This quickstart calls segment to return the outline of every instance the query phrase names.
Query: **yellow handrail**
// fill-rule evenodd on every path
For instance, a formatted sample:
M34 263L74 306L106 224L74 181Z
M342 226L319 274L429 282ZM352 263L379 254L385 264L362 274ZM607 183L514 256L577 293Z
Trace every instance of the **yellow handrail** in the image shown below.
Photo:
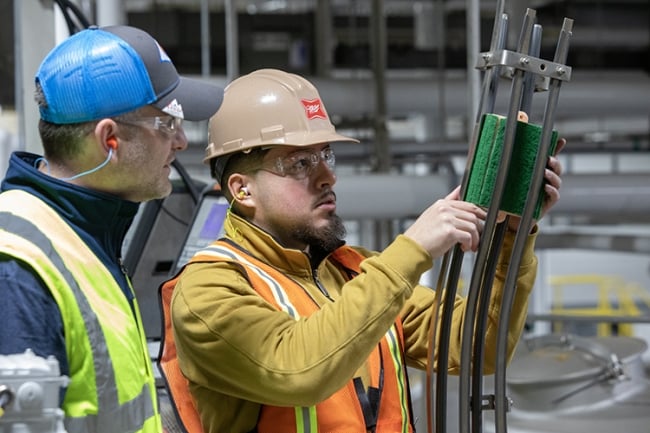
M552 276L548 279L553 290L553 297L551 303L551 313L556 314L572 314L578 316L625 316L634 317L643 314L639 306L644 304L650 311L650 293L638 284L626 282L622 277L593 274L577 274L573 275ZM566 289L579 290L580 287L595 291L594 306L566 305ZM629 323L622 324L600 323L597 326L597 336L608 336L613 334L627 336L633 335L633 325ZM554 324L553 328L554 332L562 332L563 324ZM589 299L589 295L580 297Z

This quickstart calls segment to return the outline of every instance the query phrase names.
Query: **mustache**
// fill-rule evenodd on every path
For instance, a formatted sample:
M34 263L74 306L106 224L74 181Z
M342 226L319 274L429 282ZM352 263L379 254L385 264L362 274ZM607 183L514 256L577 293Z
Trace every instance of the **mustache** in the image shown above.
M336 193L332 190L328 190L323 193L319 196L315 202L315 206L317 206L323 203L327 202L332 201L336 203L337 198Z

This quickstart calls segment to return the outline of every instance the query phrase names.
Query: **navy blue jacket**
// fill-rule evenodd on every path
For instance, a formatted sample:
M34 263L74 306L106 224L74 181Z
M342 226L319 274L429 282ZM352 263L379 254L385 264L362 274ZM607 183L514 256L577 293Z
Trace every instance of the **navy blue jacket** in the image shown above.
M20 189L38 197L54 209L75 231L106 266L123 289L125 295L131 302L132 294L121 264L121 248L124 237L138 210L139 204L121 199L114 196L87 189L56 179L38 171L35 166L40 156L25 152L16 152L11 155L6 175L0 186L1 191ZM0 354L21 353L30 348L35 354L44 357L54 355L59 362L62 374L68 375L69 371L61 315L57 305L49 290L27 264L0 254L0 298L3 302L0 317ZM47 227L40 228L47 234Z

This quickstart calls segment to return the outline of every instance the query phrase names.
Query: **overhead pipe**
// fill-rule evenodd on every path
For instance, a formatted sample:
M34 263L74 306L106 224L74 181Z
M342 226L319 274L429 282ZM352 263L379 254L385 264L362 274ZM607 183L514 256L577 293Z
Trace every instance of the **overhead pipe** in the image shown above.
M337 211L344 219L365 219L369 218L394 219L415 217L421 213L435 201L446 196L455 186L451 175L437 175L415 176L370 173L360 175L342 174L338 175L335 190L337 194ZM560 201L554 206L550 215L554 217L571 216L625 218L647 221L647 217L650 213L650 174L618 174L614 176L595 174L564 174Z
M563 90L561 101L557 111L558 120L569 118L583 118L642 116L647 117L650 112L650 77L643 72L619 71L594 71L574 70L572 74L572 85ZM334 78L313 77L309 78L319 90L325 104L332 115L354 118L364 114L373 113L375 108L373 78L359 76L349 77L339 72ZM437 78L429 74L425 76L388 74L386 78L386 102L389 114L396 116L433 112L436 108L435 102L440 93L438 88L441 84ZM463 71L448 71L444 82L445 90L445 108L449 116L465 116L467 112L467 77ZM544 111L544 105L541 100L534 102L530 118L532 123ZM507 106L507 98L499 94L495 103L497 112Z

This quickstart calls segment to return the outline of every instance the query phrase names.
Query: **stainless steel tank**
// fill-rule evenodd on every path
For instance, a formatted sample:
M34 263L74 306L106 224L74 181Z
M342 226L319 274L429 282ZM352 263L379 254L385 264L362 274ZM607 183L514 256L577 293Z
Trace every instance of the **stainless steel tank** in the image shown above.
M650 381L642 357L647 348L645 340L632 337L617 337L587 338L569 335L552 335L532 338L521 342L508 368L506 381L508 397L512 398L512 408L507 417L508 433L562 433L566 432L611 433L650 433ZM484 414L484 432L494 431L493 414L487 410Z

